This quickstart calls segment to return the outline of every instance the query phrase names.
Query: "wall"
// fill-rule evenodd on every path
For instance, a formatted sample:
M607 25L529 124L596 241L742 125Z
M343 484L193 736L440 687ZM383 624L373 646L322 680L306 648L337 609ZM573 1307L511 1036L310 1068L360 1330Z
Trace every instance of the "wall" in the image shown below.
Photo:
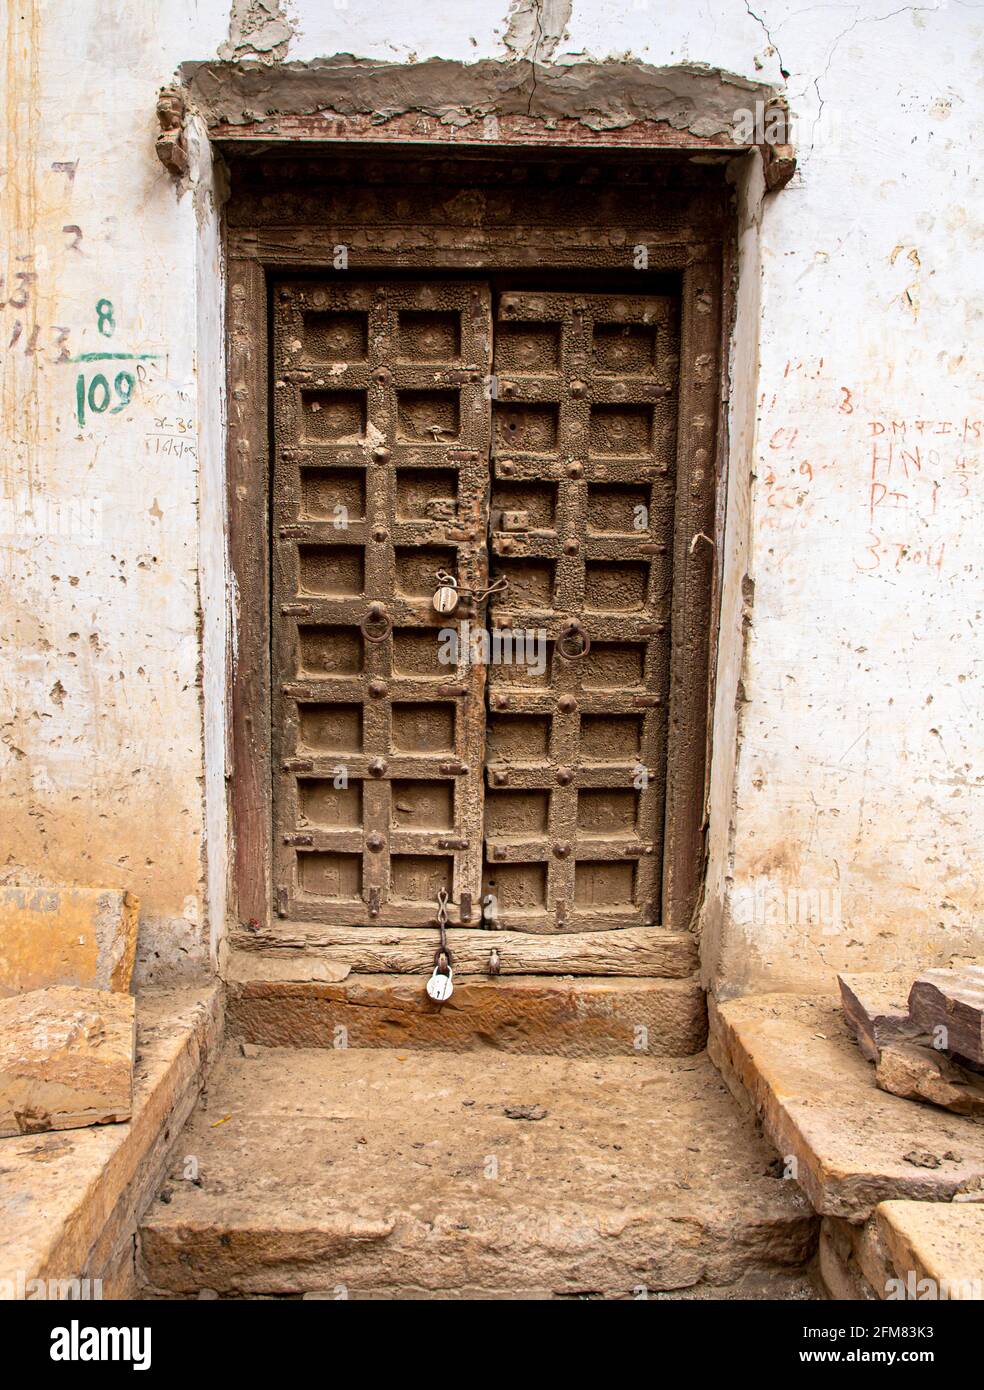
M180 201L154 153L156 90L189 50L214 52L228 28L219 6L32 3L7 6L3 171L2 403L5 444L0 472L0 795L0 866L10 879L30 872L56 879L128 887L141 898L140 971L143 978L193 971L207 957L202 672L216 702L215 649L224 647L220 528L212 524L201 446L222 466L216 417L221 370L218 287L199 297L196 281L220 268L207 208L190 190ZM220 599L208 616L200 603L200 569ZM126 358L85 361L86 355L125 354ZM84 394L82 419L76 406L79 380Z
M585 0L414 7L392 1L163 0L154 6L28 1L8 8L3 135L3 453L0 465L0 872L123 885L142 896L142 971L160 976L201 965L225 917L225 655L230 635L223 544L221 249L208 148L200 128L191 131L192 175L177 189L154 155L156 94L183 60L253 56L271 64L348 51L370 58L637 59L649 63L703 62L783 87L794 111L801 167L789 188L768 197L745 178L738 333L734 347L729 498L704 934L706 971L722 992L825 985L833 968L899 968L981 950L980 669L977 539L982 510L980 380L973 349L980 310L980 80L984 16L965 4L787 7L741 0ZM99 362L78 359L107 351L142 355Z

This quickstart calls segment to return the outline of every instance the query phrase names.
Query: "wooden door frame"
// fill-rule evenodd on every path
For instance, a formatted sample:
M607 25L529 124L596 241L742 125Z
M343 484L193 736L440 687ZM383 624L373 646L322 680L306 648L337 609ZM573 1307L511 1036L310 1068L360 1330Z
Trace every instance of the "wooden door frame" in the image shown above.
M729 216L705 230L700 217L701 193L668 194L665 215L632 232L620 266L629 269L634 236L648 247L650 270L679 275L681 314L672 632L661 928L679 932L692 928L703 887L705 867L705 810L714 673L710 635L717 625L726 421L725 341L731 318L732 225ZM232 910L239 930L266 930L272 919L272 787L270 741L269 519L270 511L268 284L273 275L322 270L331 265L343 229L329 225L246 224L238 218L226 227L229 534L234 606L231 675L231 822L234 838ZM586 246L547 244L533 249L512 243L512 257L459 245L388 250L369 240L349 250L348 273L494 274L509 263L516 269L584 271ZM588 264L612 270L611 246L600 236L587 250ZM709 168L714 196L723 204L724 164Z

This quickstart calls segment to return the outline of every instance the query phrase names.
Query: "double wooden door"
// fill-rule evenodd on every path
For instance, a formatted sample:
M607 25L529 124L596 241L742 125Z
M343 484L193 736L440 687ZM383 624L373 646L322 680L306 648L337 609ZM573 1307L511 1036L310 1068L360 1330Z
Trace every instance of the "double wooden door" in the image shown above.
M452 924L558 934L659 924L667 772L679 360L679 301L672 295L515 289L463 278L353 280L283 280L273 285L272 712L275 907L281 917L347 926L430 926L445 894Z

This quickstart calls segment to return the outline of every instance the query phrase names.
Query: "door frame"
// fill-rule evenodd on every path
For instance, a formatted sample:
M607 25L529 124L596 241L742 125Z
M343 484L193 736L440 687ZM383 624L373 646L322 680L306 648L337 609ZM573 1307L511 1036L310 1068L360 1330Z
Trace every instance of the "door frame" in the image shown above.
M661 926L676 932L692 930L701 899L706 865L706 802L714 676L711 635L717 623L726 449L726 340L732 307L733 225L722 163L708 167L706 186L668 193L656 217L628 231L621 259L614 267L607 225L584 243L548 241L531 252L504 228L494 255L449 236L443 245L389 249L383 237L348 238L350 228L328 225L313 212L280 224L227 215L226 238L229 547L232 576L230 819L234 841L231 905L233 932L266 930L274 919L270 718L270 424L269 282L278 275L327 270L344 244L350 274L500 274L507 264L529 276L530 269L582 271L586 266L629 271L633 246L646 245L651 270L680 276L680 384L677 445L673 600ZM318 193L305 189L295 199L315 201ZM524 153L511 150L501 156L514 162ZM374 929L360 928L369 944ZM231 207L237 202L235 174Z

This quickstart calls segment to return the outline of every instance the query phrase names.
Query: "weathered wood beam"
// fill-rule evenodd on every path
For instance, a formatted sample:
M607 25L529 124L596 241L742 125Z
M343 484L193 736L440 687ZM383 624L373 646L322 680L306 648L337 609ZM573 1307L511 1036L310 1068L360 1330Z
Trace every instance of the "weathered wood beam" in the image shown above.
M467 930L451 927L447 933L456 975L488 974L491 951L498 951L502 975L528 974L684 978L695 972L698 964L697 939L690 933L654 928L633 928L577 934L552 935L486 930ZM323 962L349 968L352 972L370 974L418 974L431 970L438 941L437 932L423 928L330 927L317 924L282 922L271 928L233 934L232 944L237 950L271 955L302 951Z

